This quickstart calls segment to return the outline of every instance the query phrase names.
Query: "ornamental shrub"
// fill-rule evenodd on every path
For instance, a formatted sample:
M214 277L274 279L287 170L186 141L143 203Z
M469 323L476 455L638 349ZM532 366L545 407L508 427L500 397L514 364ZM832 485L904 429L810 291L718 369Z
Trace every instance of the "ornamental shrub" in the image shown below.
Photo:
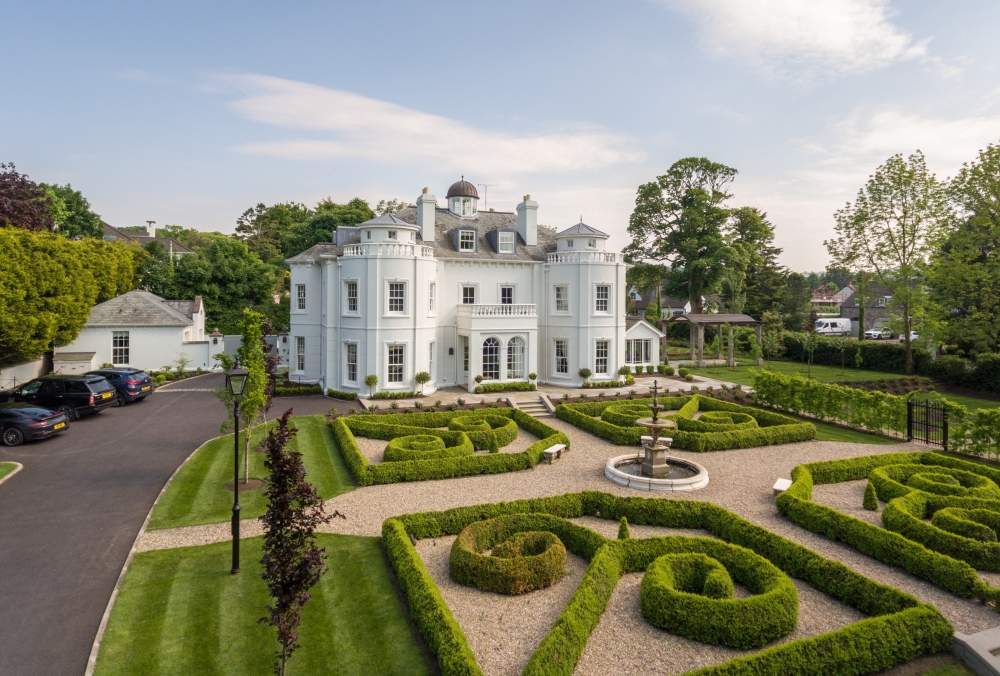
M423 434L403 436L390 440L385 450L383 462L396 462L412 460L426 460L473 455L475 449L467 435L460 433L449 435L450 446L447 445L441 431L435 430L436 434Z
M482 385L478 385L473 391L478 394L485 393L513 391L537 391L536 384L529 382L515 381L513 382L489 383Z
M692 374L688 373L684 377L687 382L693 382L694 378Z
M372 399L396 399L413 398L417 396L417 393L412 391L388 391L384 390L375 393L369 397Z
M689 369L685 368L686 367L682 367L678 369L678 375L683 378L686 378L690 373Z
M647 365L646 368L646 373L651 375L654 371L654 366L652 365Z
M863 500L863 507L870 511L877 511L879 506L877 494L873 484L868 482L865 489Z
M660 363L656 365L656 371L660 374L665 374L666 372L667 365L663 363Z
M641 375L643 371L643 367L640 365L635 365L634 367L634 371L635 375ZM624 374L627 375L629 374Z
M327 389L326 396L333 398L347 400L358 400L358 394L354 392L343 391L331 389Z
M620 521L617 539L622 540L629 539L631 536L631 532L626 517L622 516Z
M669 376L673 376L675 372L674 367L672 366L667 365L664 370L665 375Z

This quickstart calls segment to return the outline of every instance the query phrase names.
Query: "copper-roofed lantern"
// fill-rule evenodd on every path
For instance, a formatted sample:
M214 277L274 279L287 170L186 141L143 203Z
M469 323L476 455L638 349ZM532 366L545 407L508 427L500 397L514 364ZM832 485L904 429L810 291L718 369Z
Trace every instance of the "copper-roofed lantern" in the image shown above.
M478 210L477 205L479 197L478 192L474 184L464 180L464 175L461 180L451 185L446 196L449 210L453 215L465 218L471 218L476 216Z

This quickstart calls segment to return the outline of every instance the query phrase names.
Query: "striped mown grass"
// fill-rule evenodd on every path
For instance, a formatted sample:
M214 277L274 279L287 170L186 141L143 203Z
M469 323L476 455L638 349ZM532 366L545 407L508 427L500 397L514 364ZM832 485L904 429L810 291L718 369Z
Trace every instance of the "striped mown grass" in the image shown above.
M118 676L123 674L204 676L269 674L278 645L273 628L256 621L264 616L269 597L260 573L262 538L242 539L242 573L230 575L230 542L140 553L133 560L116 602L101 646L95 673L99 676ZM326 549L328 571L311 591L312 597L302 613L299 648L288 663L288 676L315 674L431 674L394 589L378 538L318 534L317 543Z
M148 527L151 530L228 521L231 516L233 493L225 487L233 481L234 443L232 434L205 443L181 469L173 480L154 511ZM308 472L307 480L316 487L325 500L354 489L353 481L336 447L323 415L291 417L291 423L298 431L290 443L303 454L303 460ZM261 489L240 493L241 519L260 517L266 510L266 500ZM264 434L262 428L257 427L251 437L251 451L249 455L249 477L265 479L264 455L252 451ZM243 476L243 459L241 451L239 477Z

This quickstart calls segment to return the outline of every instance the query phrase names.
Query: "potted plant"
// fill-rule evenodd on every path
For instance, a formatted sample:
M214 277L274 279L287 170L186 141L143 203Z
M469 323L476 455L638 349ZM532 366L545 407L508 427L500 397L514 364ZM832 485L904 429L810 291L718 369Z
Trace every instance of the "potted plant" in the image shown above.
M618 369L618 374L624 378L631 375L631 368L627 365L623 365Z
M532 372L528 374L528 377L530 381L534 382L537 378L537 374Z
M585 388L588 385L587 380L592 375L592 371L588 368L584 367L579 370L578 375L583 379Z
M420 395L423 396L423 387L431 378L429 372L420 372L414 375L415 382L420 386Z

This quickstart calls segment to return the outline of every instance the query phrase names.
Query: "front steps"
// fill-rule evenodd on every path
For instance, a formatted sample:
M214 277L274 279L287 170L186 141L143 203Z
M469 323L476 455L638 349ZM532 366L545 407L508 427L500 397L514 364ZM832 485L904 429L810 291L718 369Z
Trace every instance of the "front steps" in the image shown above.
M530 398L524 397L515 400L511 398L511 403L518 409L536 418L551 418L553 415L549 408L542 400L542 395Z

